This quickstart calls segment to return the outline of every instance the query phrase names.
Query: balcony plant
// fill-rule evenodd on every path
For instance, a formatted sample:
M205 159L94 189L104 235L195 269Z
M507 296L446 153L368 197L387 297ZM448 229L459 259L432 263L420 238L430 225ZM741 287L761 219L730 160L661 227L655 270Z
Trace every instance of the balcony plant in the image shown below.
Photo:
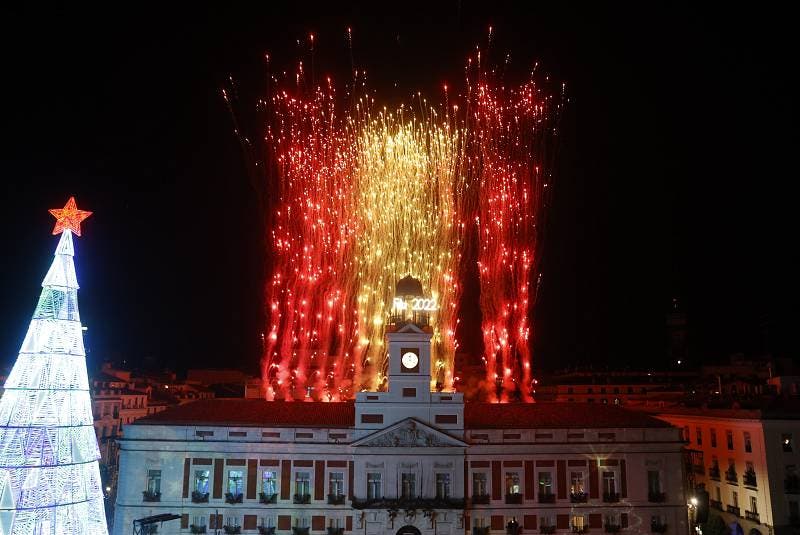
M268 495L262 492L259 495L259 502L262 504L277 504L277 493L270 494Z
M142 492L144 502L160 502L161 492L146 491Z
M240 493L235 494L231 493L226 493L225 496L225 502L229 504L235 504L242 503L243 501L243 495Z
M191 499L193 503L208 503L209 499L209 493L203 493L196 490L192 492Z

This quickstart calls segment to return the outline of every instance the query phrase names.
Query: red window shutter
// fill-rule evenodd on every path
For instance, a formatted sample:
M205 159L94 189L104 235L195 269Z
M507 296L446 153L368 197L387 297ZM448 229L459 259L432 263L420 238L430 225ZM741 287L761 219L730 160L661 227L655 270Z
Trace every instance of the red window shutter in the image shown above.
M246 495L247 499L255 499L257 490L258 461L257 459L250 459L247 463L247 486Z
M183 492L182 494L183 498L188 498L189 492L190 467L190 459L186 458L184 463L183 484Z
M492 474L491 478L492 496L492 500L500 500L502 496L501 492L503 488L503 482L501 478L501 465L500 461L492 461ZM501 527L500 529L505 529Z
M524 515L523 527L524 529L535 530L537 529L537 515Z
M599 498L599 479L597 461L596 459L590 459L589 464L589 482L590 498Z
M313 531L323 531L325 528L325 516L312 516L312 526L311 526Z
M598 513L594 514L589 514L589 527L594 529L595 528L603 528L602 515Z
M569 514L557 514L556 517L556 525L557 529L569 529Z
M620 518L620 524L621 528L627 528L629 524L628 515L628 513L621 513Z
M278 530L291 530L291 515L279 515L278 517L277 526Z
M289 499L291 490L291 480L290 482L291 474L291 460L283 460L281 466L281 487L280 489L281 499L285 500ZM286 528L278 528L281 529L289 529L290 526Z
M535 477L533 461L525 461L524 466L525 487L524 489L525 499L535 499Z
M222 498L223 479L223 475L224 459L215 459L214 466L213 496L213 498L218 499Z
M504 530L504 517L501 515L491 515L491 530Z
M243 530L255 530L257 527L257 515L244 515L243 526Z
M626 461L621 459L620 464L620 473L621 483L620 481L621 497L623 498L627 498L627 486L626 465Z
M353 527L353 520L352 516L346 516L345 519L345 527L346 531L352 531Z
M557 495L558 499L566 499L567 485L566 466L566 462L563 460L557 460Z
M187 514L182 514L181 517L181 529L188 529L189 525L189 515Z
M324 500L325 474L325 461L320 460L315 463L314 500ZM324 523L324 516L323 521Z

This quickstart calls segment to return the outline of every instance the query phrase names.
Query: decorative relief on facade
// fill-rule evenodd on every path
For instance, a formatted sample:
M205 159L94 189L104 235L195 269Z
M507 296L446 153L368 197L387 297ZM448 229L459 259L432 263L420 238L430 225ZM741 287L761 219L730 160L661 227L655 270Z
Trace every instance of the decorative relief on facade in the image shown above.
M372 447L425 447L448 446L454 445L452 443L433 433L419 427L415 421L411 420L406 420L403 424L364 443L363 446Z

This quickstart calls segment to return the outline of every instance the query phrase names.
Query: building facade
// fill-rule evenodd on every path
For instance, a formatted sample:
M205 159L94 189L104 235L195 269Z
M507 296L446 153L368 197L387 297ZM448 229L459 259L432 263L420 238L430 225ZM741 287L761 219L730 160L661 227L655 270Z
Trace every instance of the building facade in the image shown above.
M800 450L796 441L800 438L800 413L734 409L675 409L657 416L682 429L692 461L695 485L703 485L709 494L710 507L731 526L740 525L742 533L752 535L780 535L800 532Z
M139 420L127 427L120 449L120 484L117 496L114 534L130 533L135 520L162 514L180 515L178 519L158 526L158 533L268 533L278 535L336 535L365 534L435 535L515 533L582 533L687 534L686 502L682 480L682 442L679 430L653 417L614 406L564 403L510 404L465 403L460 392L431 392L430 328L407 322L388 332L389 384L387 392L360 392L354 402L336 403L214 399L181 406Z

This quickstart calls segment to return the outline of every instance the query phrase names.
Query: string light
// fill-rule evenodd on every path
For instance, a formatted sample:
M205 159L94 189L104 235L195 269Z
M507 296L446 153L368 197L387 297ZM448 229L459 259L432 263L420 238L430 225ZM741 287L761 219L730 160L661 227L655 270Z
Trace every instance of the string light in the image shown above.
M62 232L53 262L43 282L41 295L17 359L5 384L0 408L0 533L14 534L51 533L107 535L107 530L98 460L100 455L94 430L82 330L77 303L78 286L74 269L72 233L80 234L80 223L92 213L77 209L73 197L64 208L50 211L57 219L55 233Z

